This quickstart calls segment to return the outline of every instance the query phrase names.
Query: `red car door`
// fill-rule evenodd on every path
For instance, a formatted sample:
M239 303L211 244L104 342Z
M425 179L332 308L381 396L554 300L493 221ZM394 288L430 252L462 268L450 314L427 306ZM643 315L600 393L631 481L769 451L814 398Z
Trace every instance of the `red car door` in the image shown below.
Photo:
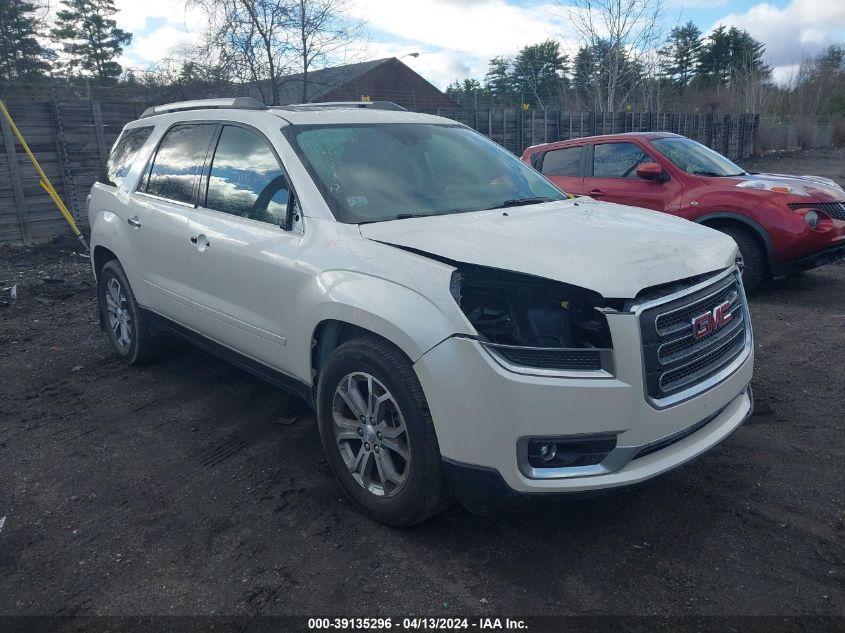
M585 174L582 185L584 194L599 200L662 211L671 211L672 200L681 200L683 188L679 181L670 177L664 168L664 178L657 180L645 180L637 176L637 166L646 163L660 163L637 143L625 141L592 144L587 151Z
M581 196L583 192L583 147L579 145L552 149L545 152L540 157L536 157L532 160L532 164L551 181L565 192Z

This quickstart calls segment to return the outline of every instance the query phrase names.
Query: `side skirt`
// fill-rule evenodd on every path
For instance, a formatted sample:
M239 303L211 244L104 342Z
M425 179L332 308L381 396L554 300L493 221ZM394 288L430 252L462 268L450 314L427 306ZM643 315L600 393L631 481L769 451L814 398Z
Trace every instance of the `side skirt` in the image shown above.
M175 335L190 343L267 382L303 399L311 409L316 409L311 386L298 379L278 371L239 353L169 319L147 309L141 308L145 318L154 330L167 334Z

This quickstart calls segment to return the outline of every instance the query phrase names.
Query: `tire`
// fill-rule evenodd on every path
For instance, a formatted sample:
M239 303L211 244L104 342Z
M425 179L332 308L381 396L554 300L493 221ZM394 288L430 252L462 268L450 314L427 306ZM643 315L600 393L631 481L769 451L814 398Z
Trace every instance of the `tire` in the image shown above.
M744 267L742 273L743 284L747 292L751 292L759 288L766 278L767 274L767 267L765 253L756 238L749 230L736 227L720 227L718 230L733 238L739 248L743 261Z
M117 260L110 260L104 266L98 278L98 301L101 321L113 347L122 360L131 365L138 365L146 363L159 357L163 342L155 337L137 303L128 280L122 267Z
M441 464L441 454L424 394L410 362L404 354L384 340L374 337L362 337L344 343L333 352L320 375L317 392L317 412L320 435L329 465L347 496L366 516L391 527L405 527L421 522L447 507L450 501ZM370 394L375 395L381 403L370 418L366 407Z

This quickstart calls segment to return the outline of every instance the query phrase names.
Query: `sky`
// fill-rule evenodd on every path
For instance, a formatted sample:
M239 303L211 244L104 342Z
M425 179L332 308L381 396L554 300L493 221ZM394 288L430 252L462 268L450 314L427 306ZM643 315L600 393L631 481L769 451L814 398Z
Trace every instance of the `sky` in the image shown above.
M403 61L441 89L454 80L468 77L483 78L490 58L496 55L513 56L522 47L552 37L562 41L565 50L577 47L577 39L557 0L349 0L350 16L366 21L366 38L351 47L354 61L419 53L419 57L405 56ZM815 54L830 44L845 42L845 0L773 0L767 3L748 0L665 0L665 29L692 19L706 33L719 24L746 29L766 46L768 63L773 67L775 80L787 82L802 60ZM120 61L125 68L145 69L164 57L175 47L196 44L205 23L202 13L196 8L184 9L180 0L116 0L118 26L135 34Z

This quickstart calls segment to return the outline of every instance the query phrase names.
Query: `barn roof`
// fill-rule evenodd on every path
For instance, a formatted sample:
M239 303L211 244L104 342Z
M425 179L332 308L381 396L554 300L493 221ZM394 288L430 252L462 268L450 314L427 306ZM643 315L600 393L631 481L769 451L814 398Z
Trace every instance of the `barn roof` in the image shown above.
M308 101L319 100L321 96L388 62L395 58L384 58L358 63L348 64L308 72ZM280 77L279 98L279 104L285 104L300 103L303 85L303 73Z

